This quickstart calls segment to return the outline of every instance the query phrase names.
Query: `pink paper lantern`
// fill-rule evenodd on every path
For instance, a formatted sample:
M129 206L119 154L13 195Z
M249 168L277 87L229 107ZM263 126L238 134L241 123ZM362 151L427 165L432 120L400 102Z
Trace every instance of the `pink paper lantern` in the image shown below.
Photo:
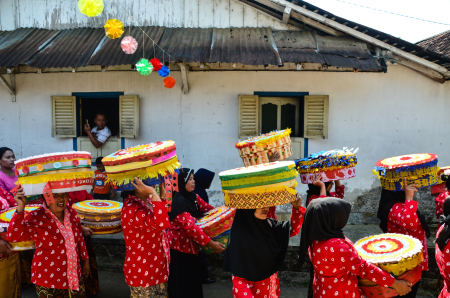
M123 51L127 54L133 54L136 52L138 45L138 41L137 43L136 39L131 36L127 36L123 38L121 42L121 47Z

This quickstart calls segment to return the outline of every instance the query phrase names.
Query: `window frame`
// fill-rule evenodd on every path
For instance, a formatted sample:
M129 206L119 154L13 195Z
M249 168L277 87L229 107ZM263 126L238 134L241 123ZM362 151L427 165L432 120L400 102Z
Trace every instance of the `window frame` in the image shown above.
M299 98L285 97L263 97L259 96L259 105L258 109L259 109L258 129L262 134L262 108L263 104L271 103L272 104L277 105L277 130L281 130L281 106L285 104L291 104L296 107L295 112L295 131L300 133L298 134L301 135L300 130L300 108L301 104ZM299 136L292 136L295 137L301 137Z

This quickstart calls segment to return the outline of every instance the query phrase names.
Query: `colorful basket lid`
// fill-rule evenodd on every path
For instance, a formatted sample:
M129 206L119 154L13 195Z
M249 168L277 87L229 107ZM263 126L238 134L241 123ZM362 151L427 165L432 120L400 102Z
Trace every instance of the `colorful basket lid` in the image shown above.
M437 184L431 186L431 194L434 196L436 196L445 191L446 191L446 183L443 179L447 180L450 175L450 166L445 166L447 167L441 167L438 172L437 177L438 175L438 180ZM445 171L447 171L447 176L446 174Z
M296 163L298 173L300 174L301 182L305 184L311 184L315 175L320 174L323 182L348 179L356 176L355 165L356 167L358 161L356 154L359 149L360 148L354 149L342 148L344 149L338 149L327 151L322 151L317 153L311 154L306 158L297 160Z
M177 174L181 166L177 159L175 142L171 141L162 141L123 149L109 155L102 159L108 179L115 189L120 191L125 190L133 190L134 186L130 183L136 177L140 179L147 185L154 185L164 182L164 176Z
M268 163L271 156L277 153L279 156L279 161L286 159L293 155L291 145L291 141L290 137L291 129L286 129L279 131L274 131L257 137L253 137L235 144L235 146L238 150L240 156L244 162L244 166L248 166L266 163Z
M420 154L412 154L393 157L381 160L376 163L376 166L373 172L380 180L382 187L388 190L399 191L404 190L403 179L407 178L408 184L416 184L418 188L422 188L434 185L439 182L437 174L439 170L438 163L438 159L437 155L428 153L424 153Z
M18 176L18 180L17 184L22 186L26 196L40 195L43 194L48 203L53 201L52 193L61 193L85 190L91 190L92 188L94 173L91 169L91 155L87 152L72 152L60 152L35 156L21 159L16 162L16 169Z
M280 161L276 162L229 170L219 173L225 198L225 205L237 209L251 209L276 206L286 204L295 200L297 193L295 189L297 183L296 178L298 174L295 169L295 163L291 161Z
M374 264L387 271L397 276L419 265L423 261L422 249L423 247L421 242L416 238L408 235L391 233L386 233L367 237L360 240L355 243L354 246L360 256L368 262Z

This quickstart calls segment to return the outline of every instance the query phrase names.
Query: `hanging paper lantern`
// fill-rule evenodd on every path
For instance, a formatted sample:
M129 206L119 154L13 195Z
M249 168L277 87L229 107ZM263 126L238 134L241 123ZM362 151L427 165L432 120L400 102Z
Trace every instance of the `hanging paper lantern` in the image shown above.
M153 70L155 71L159 71L163 66L160 60L156 58L154 58L150 60L150 64L151 62L153 66Z
M124 32L124 27L123 23L119 20L115 19L111 19L107 20L104 26L107 37L114 39L121 37L121 36Z
M89 17L94 17L100 15L103 11L104 7L104 3L103 0L79 0L78 2L78 6L81 13L88 16Z
M172 77L166 77L164 80L164 86L169 89L174 87L176 82L174 78Z
M170 71L168 67L164 66L162 66L160 70L159 69L158 74L162 77L167 77L169 75Z
M139 60L136 65L137 71L141 74L146 76L152 73L153 69L153 65L145 58L143 58Z
M127 36L123 38L121 42L121 47L123 51L127 54L134 54L137 49L138 45L138 43L135 38L134 38L131 36Z

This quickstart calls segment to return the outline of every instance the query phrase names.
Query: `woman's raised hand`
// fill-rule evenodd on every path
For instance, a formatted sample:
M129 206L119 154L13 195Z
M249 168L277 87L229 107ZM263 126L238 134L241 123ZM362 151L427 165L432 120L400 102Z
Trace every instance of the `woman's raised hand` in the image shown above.
M219 253L224 251L225 249L225 245L220 242L212 240L207 244L215 251L213 252Z
M391 287L400 295L398 296L403 296L407 294L411 291L412 284L411 283L404 280L398 280L396 279L394 283Z
M4 240L0 239L0 253L6 254L10 254L11 253L13 248L10 243Z
M140 198L147 198L151 196L152 196L151 201L161 201L161 200L154 187L149 186L145 185L142 181L135 177L134 183L132 180L131 183L136 189L136 196Z
M26 199L25 194L22 187L20 185L19 187L16 194L15 193L14 200L15 200L17 204L16 213L19 214L24 210L26 203Z
M313 185L321 187L323 186L324 188L325 184L322 180L322 177L320 173L316 173L313 178L312 183Z
M292 206L296 209L299 209L301 205L302 201L300 194L297 193L296 196L296 200L291 202Z
M405 197L405 198L409 200L413 200L414 198L414 194L418 191L417 186L419 185L415 184L412 184L408 185L407 182L407 178L405 177L403 181L404 181Z

